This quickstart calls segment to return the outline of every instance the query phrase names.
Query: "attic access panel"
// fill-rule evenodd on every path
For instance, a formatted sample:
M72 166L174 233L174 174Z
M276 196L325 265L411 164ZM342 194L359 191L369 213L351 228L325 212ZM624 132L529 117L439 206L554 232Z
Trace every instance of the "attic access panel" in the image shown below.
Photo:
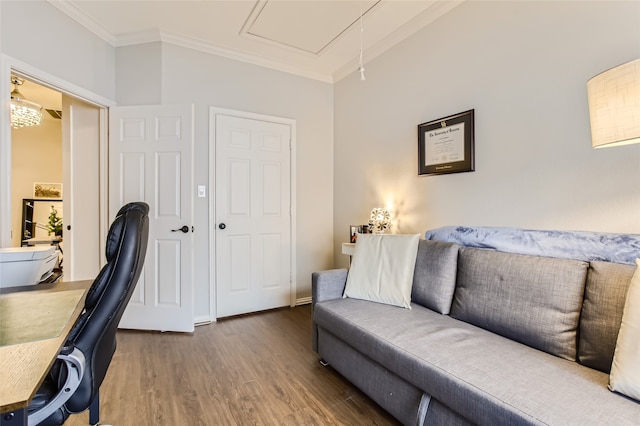
M359 22L361 11L361 1L273 1L265 0L259 1L242 29L241 34L261 40L279 46L302 51L314 55L318 55L352 26ZM380 2L380 0L364 0L362 4L362 14L364 15Z

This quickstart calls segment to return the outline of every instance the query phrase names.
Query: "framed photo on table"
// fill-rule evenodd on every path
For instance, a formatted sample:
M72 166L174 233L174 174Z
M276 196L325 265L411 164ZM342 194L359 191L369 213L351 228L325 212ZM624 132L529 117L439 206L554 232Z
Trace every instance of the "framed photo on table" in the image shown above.
M435 120L418 125L418 175L434 175L454 173L474 171L474 109L468 111Z
M350 229L349 234L349 242L351 243L355 243L357 239L357 234L369 233L368 226L369 225L352 225L348 228Z

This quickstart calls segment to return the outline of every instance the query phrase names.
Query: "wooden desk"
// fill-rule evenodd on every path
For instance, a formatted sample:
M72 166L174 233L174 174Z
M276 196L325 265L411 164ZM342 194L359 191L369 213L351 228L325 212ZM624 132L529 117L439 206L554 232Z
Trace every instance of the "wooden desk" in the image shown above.
M51 367L73 326L82 312L87 291L93 281L64 282L27 287L18 287L3 289L0 293L1 304L0 319L0 340L10 344L0 347L0 414L15 411L17 416L26 419L26 409ZM17 418L15 424L24 424Z
M36 237L23 240L22 243L24 245L31 246L39 244L58 245L62 242L62 236L48 236L46 237Z

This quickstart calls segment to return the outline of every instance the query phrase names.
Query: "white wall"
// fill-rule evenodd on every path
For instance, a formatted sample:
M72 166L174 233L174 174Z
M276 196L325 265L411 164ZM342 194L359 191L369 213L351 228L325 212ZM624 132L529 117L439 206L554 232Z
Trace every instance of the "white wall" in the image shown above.
M640 2L488 2L468 1L365 66L367 80L363 82L354 74L335 84L334 120L335 134L334 238L336 263L345 267L348 258L340 254L339 244L347 239L348 225L366 223L371 207L389 204L397 219L396 232L419 232L446 225L476 225L634 233L640 233L640 145L596 150L591 147L585 82L594 75L616 65L640 57ZM476 172L436 176L417 176L417 124L474 108Z
M78 86L108 99L115 99L114 58L114 48L106 42L77 23L46 1L13 1L1 0L0 5L0 15L1 49L3 53L59 78L73 83Z
M209 107L213 106L268 115L296 119L297 125L297 243L295 248L297 256L297 299L306 298L311 296L311 272L331 268L333 260L333 193L332 167L333 159L333 133L332 120L333 92L332 85L220 57L166 43L151 44L117 48L117 69L118 104L152 103L156 101L166 104L195 103L195 185L208 185L210 169L209 164ZM194 202L195 284L195 319L206 318L209 314L209 216L215 214L209 211L209 198L196 198ZM157 63L160 57L161 61L161 74L153 73L151 77L153 84L142 82L146 86L137 93L119 90L126 78L129 85L136 86L137 80L147 78L134 70L146 63ZM161 81L161 87L154 87L157 81ZM208 188L207 195L211 196L212 189Z
M116 98L118 105L154 105L161 104L162 74L162 42L153 42L130 46L116 48L115 58Z

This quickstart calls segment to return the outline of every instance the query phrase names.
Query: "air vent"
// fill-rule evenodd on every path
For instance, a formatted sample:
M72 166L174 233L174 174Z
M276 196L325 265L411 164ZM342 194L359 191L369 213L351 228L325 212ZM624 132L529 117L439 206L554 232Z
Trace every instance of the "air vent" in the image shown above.
M62 117L62 111L58 110L49 109L45 109L53 118L57 119L61 119Z

